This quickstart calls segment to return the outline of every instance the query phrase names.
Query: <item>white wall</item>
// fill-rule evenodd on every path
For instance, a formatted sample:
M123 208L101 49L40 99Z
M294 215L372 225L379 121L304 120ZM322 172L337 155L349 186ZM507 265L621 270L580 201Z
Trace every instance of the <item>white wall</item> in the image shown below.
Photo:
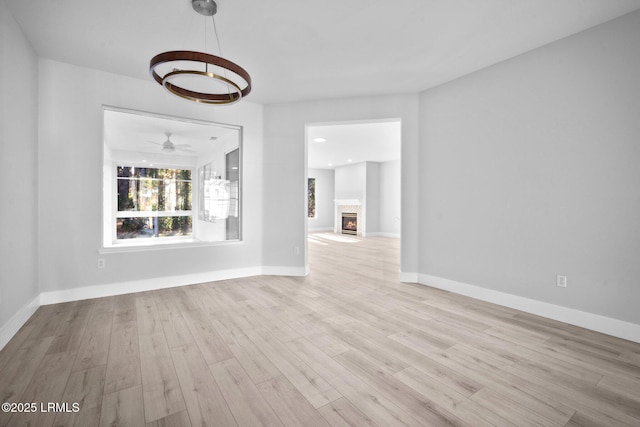
M335 177L334 170L330 169L309 169L308 170L308 178L315 178L316 218L308 218L308 231L316 231L333 230L334 226L334 216L335 206L334 201L335 197L334 193L335 181Z
M366 162L360 162L360 163L344 165L335 168L335 197L337 200L344 199L358 199L363 205L366 197L367 176L366 173Z
M391 161L380 163L380 232L385 235L392 236L400 236L401 230L401 181L401 164L400 160Z
M37 256L37 235L38 189L37 129L38 119L37 99L38 87L38 59L7 7L4 0L0 0L0 75L0 194L2 198L0 213L0 349L31 313L23 309L38 296Z
M365 228L367 235L380 232L380 170L379 163L375 162L366 162L366 191L365 202L366 228Z
M417 259L418 239L416 230L418 225L418 188L415 184L418 179L418 95L408 94L404 95L376 96L344 99L269 105L264 107L264 201L264 265L282 266L287 265L292 267L292 271L304 271L307 265L306 250L296 255L294 247L306 248L306 208L307 149L305 141L305 124L316 123L371 120L398 118L402 120L402 221L412 233L403 233L401 245L401 271L417 273L418 269ZM281 232L285 229L290 230L285 235Z
M159 287L180 282L177 277L199 275L205 280L220 271L243 271L261 266L262 232L262 106L244 101L236 105L221 108L199 105L173 97L151 80L140 80L48 60L40 59L39 136L39 247L41 292L48 292L138 281ZM196 248L119 253L97 253L101 246L102 200L102 105L239 125L243 125L244 163L244 241ZM98 257L106 259L106 269L97 269Z
M640 151L640 12L636 12L420 94L420 273L640 324ZM556 286L556 274L569 276L566 290Z

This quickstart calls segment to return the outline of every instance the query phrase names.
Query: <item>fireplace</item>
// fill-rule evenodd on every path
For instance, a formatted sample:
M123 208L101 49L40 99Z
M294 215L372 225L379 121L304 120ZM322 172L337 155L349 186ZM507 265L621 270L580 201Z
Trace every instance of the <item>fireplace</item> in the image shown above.
M352 213L342 212L342 234L348 234L357 235L357 217L358 217L357 213Z

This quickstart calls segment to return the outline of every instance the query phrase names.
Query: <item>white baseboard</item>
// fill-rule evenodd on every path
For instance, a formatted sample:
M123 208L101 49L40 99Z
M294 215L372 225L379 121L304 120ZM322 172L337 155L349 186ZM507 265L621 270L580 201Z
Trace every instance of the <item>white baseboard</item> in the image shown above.
M131 281L63 290L44 292L40 294L40 304L45 305L80 300L133 293L168 288L201 283L260 275L261 271L261 267L248 267L248 268L225 270L176 276L169 276L135 281Z
M400 282L407 283L417 283L418 281L418 273L412 272L404 272L400 271L399 278Z
M81 300L126 294L209 282L254 276L267 275L304 276L309 275L309 264L304 267L293 267L261 266L191 274L187 275L171 276L143 280L122 282L46 292L42 292L32 301L23 307L8 321L0 327L0 350L5 346L37 309L41 305L46 305Z
M417 283L504 306L588 329L628 340L640 343L640 325L570 308L510 294L473 285L419 273Z
M309 274L309 265L305 267L295 267L261 266L217 271L176 276L170 276L134 281L121 282L102 285L97 285L71 289L46 292L40 293L40 304L45 305L80 300L96 298L175 287L224 280L246 277L264 275L305 276Z
M307 231L308 233L323 232L333 232L335 228L331 227L309 227Z
M271 266L262 266L262 275L271 275L294 276L307 276L311 272L308 264L304 267L293 267Z
M0 351L9 342L18 331L36 311L40 305L40 296L38 295L31 301L18 310L0 329Z

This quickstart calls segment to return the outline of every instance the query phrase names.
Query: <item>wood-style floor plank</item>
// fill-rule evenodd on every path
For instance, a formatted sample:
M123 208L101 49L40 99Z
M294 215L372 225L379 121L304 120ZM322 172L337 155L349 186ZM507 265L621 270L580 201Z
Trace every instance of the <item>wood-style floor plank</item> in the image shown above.
M320 412L329 423L331 426L342 427L353 427L360 426L365 427L367 426L372 427L377 425L369 417L349 403L348 399L341 398L318 409Z
M1 403L10 403L25 402L22 398L24 392L31 381L45 355L54 337L48 337L43 339L34 339L24 342L15 352L12 357L0 372L0 397ZM11 416L11 412L0 412L0 425L7 425L7 422Z
M190 420L193 425L203 426L213 422L221 426L232 426L237 425L214 379L209 370L204 357L195 343L171 349L172 358L179 380Z
M310 274L306 277L268 276L249 277L40 307L0 352L0 397L3 402L80 404L79 412L41 411L34 413L0 412L0 426L28 425L171 426L436 426L445 425L484 426L640 426L640 344L421 285L402 283L398 281L399 239L316 233L309 236Z
M78 351L93 307L93 302L89 300L78 301L71 305L66 317L59 325L56 331L56 335L48 350L48 354L59 352ZM55 325L55 320L51 322Z
M72 372L69 378L63 395L60 403L64 404L65 410L56 414L54 425L67 426L95 426L99 425L103 396L106 366L102 365L81 371ZM76 411L76 403L78 411Z
M32 380L22 396L20 397L19 402L28 403L36 403L39 408L41 404L48 405L49 402L58 402L62 403L62 397L68 380L71 374L72 367L77 355L76 351L69 353L57 353L45 355L33 376ZM7 425L11 426L26 425L41 426L45 427L53 425L56 412L49 412L39 409L34 412L24 413L13 413L8 421Z
M148 294L136 299L136 310L140 315L138 319L139 348L145 419L147 423L158 421L176 413L186 410L184 399L171 357L170 351L162 328L160 319L152 295Z
M140 356L138 334L138 329L135 322L130 322L122 323L114 321L112 330L108 357L104 390L104 394L109 394L121 390L130 388L141 384Z
M235 359L229 359L209 367L236 421L239 426L263 426L267 427L283 425L279 418L274 412L270 405L266 402L254 383L250 379L240 365Z
M277 378L258 384L258 388L265 399L278 415L280 419L285 426L295 427L300 426L328 427L329 425L322 416L284 376L279 376Z
M422 425L418 420L404 411L391 401L334 359L327 356L312 345L308 340L303 338L287 343L287 347L291 349L300 359L304 361L330 383L357 408L379 425L400 425L417 426Z
M379 393L384 396L425 425L463 425L463 421L447 410L441 403L422 394L393 376L393 372L380 368L374 359L356 350L352 350L339 355L333 358L371 386ZM454 395L455 391L448 394L442 386L441 391L445 399ZM466 399L460 396L461 402Z
M94 305L80 344L76 361L73 368L74 371L85 370L97 366L106 365L108 359L113 316L113 310L109 311L104 309L105 305L97 304Z
M111 427L115 426L122 427L136 427L145 425L142 386L140 385L108 394L104 394L101 408L100 427Z
M341 397L342 397L328 382L291 352L281 343L270 337L267 331L263 329L247 331L247 334L254 344L260 348L270 360L298 389L309 401L313 406L317 408Z
M249 338L242 330L238 328L227 318L212 319L213 325L223 338L228 347L236 359L254 382L256 384L276 378L282 374L262 351Z

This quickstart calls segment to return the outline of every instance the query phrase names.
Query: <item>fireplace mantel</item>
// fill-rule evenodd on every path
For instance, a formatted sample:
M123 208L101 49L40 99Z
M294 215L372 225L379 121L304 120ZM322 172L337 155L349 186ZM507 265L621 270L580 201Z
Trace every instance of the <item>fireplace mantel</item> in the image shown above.
M357 234L359 236L366 236L365 223L365 207L361 200L357 199L335 199L334 233L342 233L342 213L347 212L356 214L358 219Z

